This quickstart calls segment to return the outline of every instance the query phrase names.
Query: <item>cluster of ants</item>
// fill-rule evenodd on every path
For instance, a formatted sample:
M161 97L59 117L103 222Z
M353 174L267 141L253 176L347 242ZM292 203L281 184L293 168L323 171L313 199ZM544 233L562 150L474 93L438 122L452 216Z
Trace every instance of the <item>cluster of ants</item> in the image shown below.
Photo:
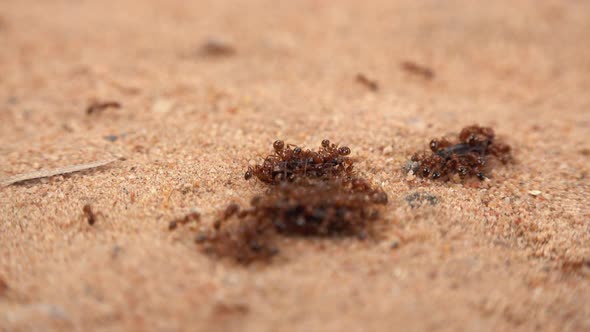
M268 260L279 252L275 244L277 236L356 236L362 239L371 234L372 226L379 217L382 206L389 202L386 193L376 188L354 170L354 160L350 157L351 149L323 140L317 151L306 149L278 140L273 143L273 152L259 164L249 167L243 177L247 180L254 178L269 186L263 193L252 198L248 208L234 203L229 204L210 228L199 234L196 241L205 252L217 257L229 257L240 263L246 264L259 260ZM493 129L474 125L464 128L460 133L456 142L445 138L431 140L430 145L431 153L415 154L412 158L412 171L418 176L435 180L448 180L456 173L461 179L476 177L481 180L485 179L489 161L492 157L505 164L511 160L509 145L496 141ZM199 220L200 216L191 214L170 223L170 230L194 220Z
M245 175L245 179L248 180L254 176L264 183L271 184L276 184L285 180L292 181L298 178L308 178L337 177L345 173L352 176L353 166L353 162L351 158L347 157L352 151L346 146L339 147L335 144L331 144L329 140L326 139L321 142L321 146L318 151L304 150L300 147L289 144L285 146L284 141L278 140L273 143L274 153L266 157L262 164L253 167L249 167Z
M316 180L304 179L278 184L263 195L256 196L251 200L249 208L243 209L233 203L227 207L222 216L214 225L215 233L210 237L204 248L209 252L218 256L229 256L241 263L249 263L255 260L268 259L279 251L273 243L276 235L291 236L319 236L323 237L350 236L366 237L373 221L379 218L379 206L387 203L387 195L383 192L374 189L363 179L352 179Z
M273 241L277 235L292 236L357 236L362 238L368 235L370 224L379 217L379 206L387 204L387 196L383 191L374 188L369 181L359 176L353 169L354 160L349 157L351 150L345 146L339 146L327 140L323 140L319 149L315 151L288 144L278 140L273 143L273 153L265 158L261 164L249 167L245 174L246 181L254 177L269 186L266 192L253 198L250 203L250 207L243 209L235 204L230 204L214 225L215 232L208 240L204 247L207 251L220 256L230 256L242 264L274 256L278 251Z
M333 144L328 140L323 140L320 148L316 151L303 149L279 140L273 143L274 152L265 158L261 164L249 168L245 174L246 181L254 177L269 186L265 192L252 198L249 207L243 208L234 203L228 205L211 229L204 235L199 235L197 242L201 244L204 251L218 257L230 257L241 263L246 264L258 260L268 260L279 252L274 243L277 236L356 236L363 238L369 235L371 223L379 218L380 206L387 204L387 196L381 189L375 189L369 181L359 176L353 169L353 160L349 157L351 150L347 147Z
M481 180L486 179L493 158L498 159L503 165L511 161L510 146L495 139L495 134L492 128L473 125L463 128L458 137L458 141L451 141L445 138L437 139L433 139L430 143L431 154L423 153L415 154L411 159L414 163L412 170L418 177L429 178L435 180L439 179L446 181L456 174L462 179L470 177L475 177Z

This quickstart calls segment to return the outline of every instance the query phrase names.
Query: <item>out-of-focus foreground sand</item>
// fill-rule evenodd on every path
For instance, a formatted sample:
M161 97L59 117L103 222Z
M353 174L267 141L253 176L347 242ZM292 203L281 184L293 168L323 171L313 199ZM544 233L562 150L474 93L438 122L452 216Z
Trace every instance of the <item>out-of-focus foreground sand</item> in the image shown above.
M521 330L590 331L590 233L589 190L590 132L590 2L584 1L238 1L56 1L2 0L0 6L0 177L114 157L125 158L103 169L6 187L0 190L0 280L0 331L60 330L347 331L437 330L494 331ZM244 267L210 258L197 251L191 226L168 232L168 221L196 207L208 224L230 200L245 204L265 187L242 179L247 163L265 156L276 138L315 148L324 137L351 147L359 171L383 187L390 197L380 240L281 239L281 254L272 264ZM413 152L425 148L431 138L455 132L472 123L493 126L502 138L513 146L516 164L494 169L491 180L476 188L456 184L410 182L400 168ZM202 57L198 47L210 38L231 44L237 51L232 57ZM124 107L88 116L84 111L91 99L119 101ZM430 81L401 69L403 60L424 64L435 70L435 78ZM438 204L411 208L405 198L416 192L437 196ZM378 81L381 89L373 93L353 80L358 72ZM89 202L100 215L92 228L83 221L82 207Z

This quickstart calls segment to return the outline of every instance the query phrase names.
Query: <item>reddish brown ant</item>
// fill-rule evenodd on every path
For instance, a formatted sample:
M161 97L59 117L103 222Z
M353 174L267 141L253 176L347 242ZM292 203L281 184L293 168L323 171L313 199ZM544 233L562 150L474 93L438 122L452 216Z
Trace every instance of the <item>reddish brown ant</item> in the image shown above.
M402 70L403 69L407 72L415 75L420 76L425 79L429 80L434 78L435 74L433 70L423 65L421 65L411 61L405 61L401 63Z
M89 204L85 204L87 205L84 205L83 210L84 215L89 225L94 225L97 219L96 215L93 211L91 206Z
M378 91L379 89L379 84L374 80L372 80L368 78L363 74L362 73L358 73L355 78L356 82L364 86L370 90L374 92Z
M175 219L170 222L168 228L168 229L172 231L178 227L178 225L184 225L189 223L190 222L195 221L199 221L200 219L200 213L196 211L193 211L180 218Z

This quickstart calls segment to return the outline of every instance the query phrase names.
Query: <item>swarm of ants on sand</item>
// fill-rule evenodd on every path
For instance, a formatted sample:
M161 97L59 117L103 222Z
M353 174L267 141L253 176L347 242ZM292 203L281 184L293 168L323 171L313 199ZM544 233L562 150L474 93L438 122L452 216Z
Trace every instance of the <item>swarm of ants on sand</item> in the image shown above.
M411 157L412 164L410 170L419 177L445 181L450 180L453 175L457 174L462 180L473 176L483 181L488 175L490 170L491 162L495 159L504 164L508 163L512 159L511 154L511 147L504 143L498 141L492 128L474 125L462 128L457 141L452 141L445 138L437 139L433 139L430 143L431 154L423 153L418 153Z
M264 192L252 198L248 208L234 203L228 205L210 229L198 236L196 241L205 252L215 257L229 257L242 264L248 264L254 261L269 260L279 252L275 244L277 236L317 236L321 237L352 236L363 238L371 235L374 221L378 219L382 208L389 201L386 193L375 187L355 171L350 148L332 143L328 140L323 140L318 150L309 150L278 140L273 143L273 152L259 164L249 167L243 177L247 180L255 178L268 186ZM435 139L430 142L431 153L415 154L412 159L410 170L420 177L436 180L448 180L455 175L461 178L474 177L485 180L491 159L496 159L505 164L511 160L510 146L497 141L491 128L473 125L462 129L457 140ZM172 222L169 229L199 219L186 217Z
M292 236L319 236L323 237L344 236L355 236L362 238L367 236L372 222L379 218L379 206L387 203L387 195L383 192L372 188L366 180L358 178L324 181L304 179L281 183L272 188L266 194L256 196L252 199L249 208L243 209L235 204L229 205L214 226L215 231L204 246L206 251L218 256L229 256L242 263L248 263L254 260L271 258L278 251L273 243L275 235Z
M306 149L279 141L273 143L274 153L265 158L261 164L248 168L244 179L256 178L269 186L267 191L252 198L249 207L243 208L234 203L228 205L206 236L199 236L198 240L204 251L217 257L230 257L241 263L247 264L257 260L267 260L279 252L274 243L277 236L318 236L322 237L343 236L355 236L363 238L370 234L370 225L379 217L380 206L387 204L387 196L381 189L375 189L369 181L359 176L353 169L353 160L349 157L351 150L347 147L333 144L328 140L323 140L320 148L316 151Z

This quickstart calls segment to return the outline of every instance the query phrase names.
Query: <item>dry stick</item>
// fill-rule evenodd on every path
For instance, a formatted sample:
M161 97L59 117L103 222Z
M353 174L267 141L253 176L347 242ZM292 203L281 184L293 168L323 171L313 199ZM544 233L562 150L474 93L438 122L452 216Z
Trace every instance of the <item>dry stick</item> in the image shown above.
M117 158L111 159L101 160L89 163L75 165L71 165L48 170L43 170L26 173L21 174L6 178L0 181L0 186L5 187L17 183L25 181L37 179L76 172L82 171L90 169L104 166L113 162L117 160Z

